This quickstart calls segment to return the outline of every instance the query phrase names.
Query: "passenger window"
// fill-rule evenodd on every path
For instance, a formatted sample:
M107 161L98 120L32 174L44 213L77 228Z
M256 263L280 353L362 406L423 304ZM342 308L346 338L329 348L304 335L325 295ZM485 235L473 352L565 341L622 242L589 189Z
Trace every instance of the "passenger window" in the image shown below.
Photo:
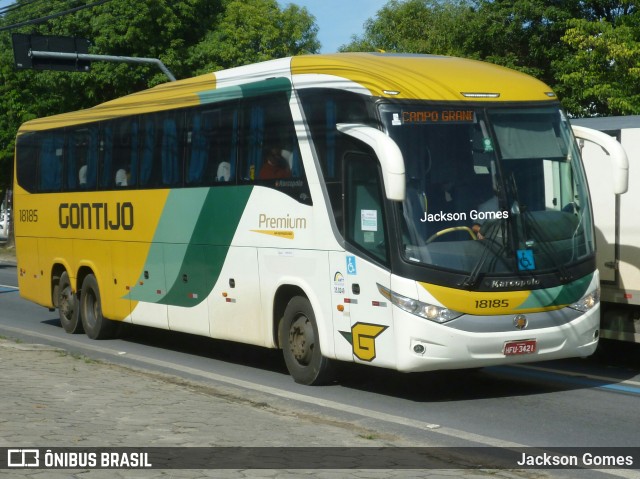
M238 120L239 114L236 103L217 108L211 108L198 110L190 113L190 123L187 134L187 150L186 183L191 186L216 184L235 181L237 150Z
M321 164L324 177L327 182L336 181L341 174L342 146L342 136L335 127L337 123L356 123L369 125L375 127L373 115L368 113L366 102L362 96L354 93L327 89L304 89L299 92L304 111Z
M101 149L100 185L101 189L121 188L135 186L137 181L139 146L138 119L129 117L110 122L105 125L102 132Z
M278 93L249 101L244 111L244 122L239 149L241 180L277 189L303 203L311 204L311 200L287 95Z
M98 154L98 128L94 125L90 125L92 126L75 129L68 132L67 147L65 156L66 178L66 189L71 191L95 189L97 182Z
M17 139L17 172L18 182L22 188L30 192L36 192L38 185L37 177L38 167L38 160L40 148L39 141L40 134L34 133L26 133L20 135Z
M162 137L161 152L162 174L162 184L165 186L174 186L181 185L182 181L182 149L181 140L182 132L180 115L169 115L162 120Z
M49 132L43 135L43 139L41 145L39 159L39 178L40 182L39 187L40 191L49 192L60 191L62 187L64 140L63 130Z
M141 187L161 187L182 186L182 164L184 131L183 124L184 114L180 111L146 116L142 121L142 139L139 172L139 183ZM122 168L116 171L116 183L120 182L123 176Z

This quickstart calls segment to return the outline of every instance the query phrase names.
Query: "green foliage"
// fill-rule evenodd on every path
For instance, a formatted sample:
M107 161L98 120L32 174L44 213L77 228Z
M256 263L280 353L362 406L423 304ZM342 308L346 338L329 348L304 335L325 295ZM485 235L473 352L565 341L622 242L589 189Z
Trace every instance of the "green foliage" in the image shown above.
M462 55L466 53L463 49L467 29L466 25L472 19L473 9L467 0L453 0L444 2L439 0L391 0L378 12L375 19L369 19L365 24L365 33L361 36L354 36L351 43L342 47L340 51L377 51L442 54L449 55Z
M561 41L566 22L580 13L578 0L558 0L554 1L532 0L479 0L477 4L477 13L468 27L469 33L466 43L466 50L473 51L475 57L525 72L534 76L549 84L553 84L554 75L551 69L551 59L562 56L567 49Z
M306 10L291 6L281 10L275 0L136 0L111 0L103 4L44 22L15 29L11 32L87 37L92 42L91 53L95 54L158 58L180 79L206 71L274 58L318 51L317 30L314 19ZM118 63L93 62L90 73L14 70L10 31L4 30L0 35L0 163L0 186L10 184L15 136L20 124L31 119L84 108L168 81L166 76L155 67ZM42 17L77 6L89 4L96 0L16 0L18 7L0 18L0 27Z
M316 38L317 30L313 17L303 8L290 4L281 11L276 0L228 0L217 19L217 28L208 32L204 39L193 48L191 56L193 69L199 72L203 72L238 66L280 57L318 52L320 45Z
M365 24L365 31L361 36L353 37L351 43L342 47L342 51L369 51L382 50L394 52L440 54L480 59L519 70L541 79L559 93L567 110L574 116L594 115L640 114L639 85L640 16L635 0L552 0L391 0L378 13L376 17Z
M617 26L605 20L591 21L576 19L570 22L563 39L570 49L570 55L554 62L559 82L556 89L565 98L567 108L579 116L640 114L640 29L638 24L640 20L637 14L616 21Z

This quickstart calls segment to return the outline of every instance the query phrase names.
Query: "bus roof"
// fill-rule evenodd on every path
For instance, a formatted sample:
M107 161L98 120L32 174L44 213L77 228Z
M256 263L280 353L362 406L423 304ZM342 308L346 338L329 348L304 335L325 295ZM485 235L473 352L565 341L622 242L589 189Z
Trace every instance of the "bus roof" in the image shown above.
M287 79L289 88L327 87L351 90L379 97L401 99L422 99L438 101L489 101L494 102L551 101L556 99L550 88L542 82L528 75L503 67L480 61L443 56L429 55L375 53L336 53L338 54L296 56L233 68L161 85L98 105L92 108L34 120L24 124L20 132L46 129L85 123L141 113L193 106L211 101L212 97L234 98L242 96L249 85L277 78Z
M339 78L345 78L363 86L374 96L404 99L425 99L439 101L467 101L471 100L490 101L547 101L555 98L548 86L533 77L507 68L484 62L447 56L406 54L370 53L344 53L340 54L293 57L291 70L294 76L306 74L329 75Z

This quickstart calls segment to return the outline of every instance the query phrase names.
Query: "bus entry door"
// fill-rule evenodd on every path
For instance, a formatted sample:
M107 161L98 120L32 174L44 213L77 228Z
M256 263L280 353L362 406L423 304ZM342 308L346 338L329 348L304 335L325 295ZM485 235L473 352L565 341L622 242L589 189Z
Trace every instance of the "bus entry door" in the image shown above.
M388 261L388 246L382 183L377 160L372 155L356 152L345 155L344 167L344 233L348 248L344 253L334 253L333 258L342 255L342 267L339 259L333 259L336 275L340 272L344 279L343 317L339 322L338 329L342 343L336 344L336 353L341 355L345 340L350 345L352 357L356 362L374 363L379 366L392 367L395 363L395 350L391 306L379 290L378 285L389 288L390 284L390 270L384 266ZM334 278L334 292L337 285Z

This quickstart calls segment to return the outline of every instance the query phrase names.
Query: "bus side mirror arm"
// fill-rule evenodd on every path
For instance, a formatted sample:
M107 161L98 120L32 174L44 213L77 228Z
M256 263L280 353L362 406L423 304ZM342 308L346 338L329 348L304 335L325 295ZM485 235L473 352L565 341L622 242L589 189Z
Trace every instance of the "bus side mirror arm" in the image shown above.
M571 125L576 138L592 142L599 146L610 156L613 169L613 191L615 195L626 193L628 189L629 164L626 152L620 143L612 137L600 131L581 126Z
M383 132L372 127L361 124L348 124L342 123L336 125L337 129L341 132L363 142L372 148L377 156L381 166L386 197L390 200L395 201L404 201L406 193L405 168L404 160L401 152L397 144Z

